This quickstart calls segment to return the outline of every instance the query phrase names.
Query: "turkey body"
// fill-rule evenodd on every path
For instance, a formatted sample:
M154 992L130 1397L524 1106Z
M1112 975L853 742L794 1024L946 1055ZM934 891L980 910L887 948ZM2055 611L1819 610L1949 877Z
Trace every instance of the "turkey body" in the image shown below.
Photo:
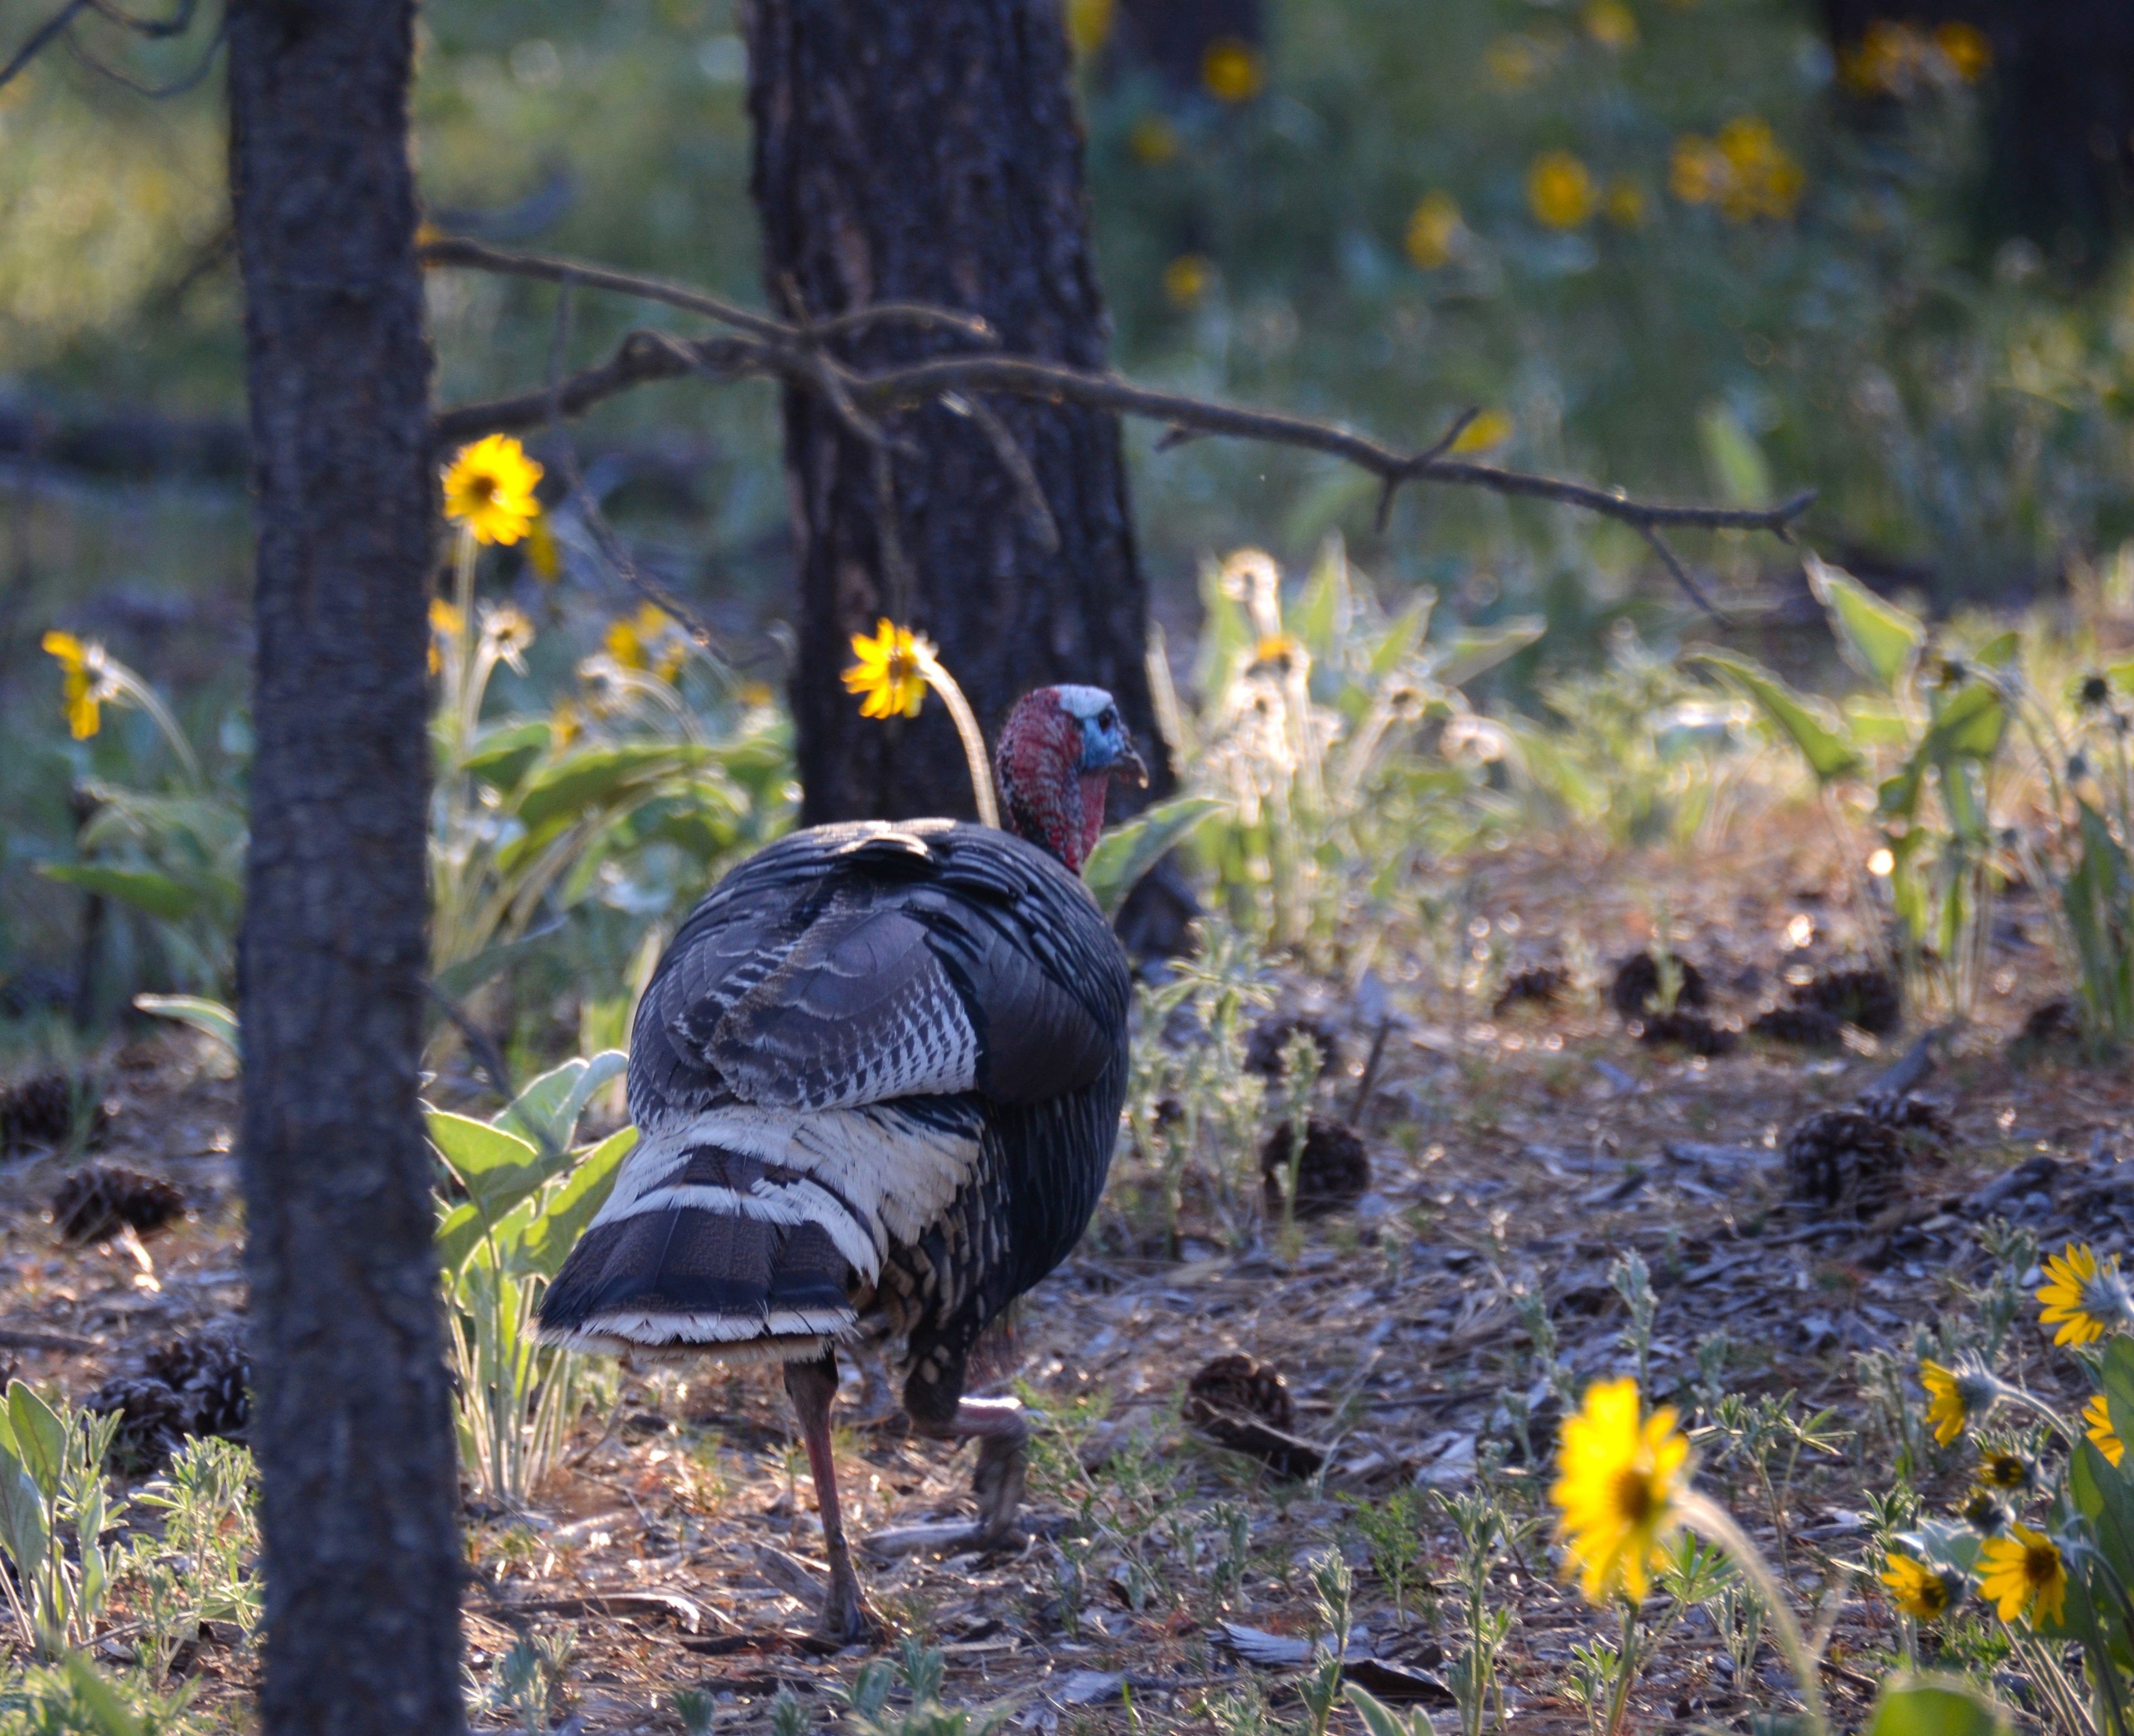
M1129 973L1121 947L1080 880L1046 851L1004 832L944 821L822 826L789 835L732 871L685 922L654 973L634 1020L627 1094L639 1137L606 1204L570 1255L541 1304L543 1335L576 1345L807 1362L878 1314L905 1342L907 1406L920 1420L954 1415L969 1349L987 1324L1063 1260L1084 1230L1103 1186L1127 1083Z

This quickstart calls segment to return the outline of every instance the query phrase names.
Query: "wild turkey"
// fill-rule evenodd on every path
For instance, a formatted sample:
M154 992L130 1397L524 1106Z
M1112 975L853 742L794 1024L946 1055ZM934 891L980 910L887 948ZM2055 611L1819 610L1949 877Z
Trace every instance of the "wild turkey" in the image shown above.
M832 1578L823 1628L849 1638L865 1619L839 1513L829 1442L838 1341L878 1318L905 1342L905 1406L920 1433L981 1443L975 1480L979 1521L956 1545L986 1548L1015 1540L1027 1428L1015 1401L963 1398L966 1358L983 1328L1065 1257L1088 1224L1105 1179L1127 1083L1129 975L1124 952L1078 875L1101 827L1109 781L1147 775L1108 694L1089 687L1037 689L1014 707L995 756L1007 832L943 820L827 825L789 835L729 874L687 919L654 973L635 1017L627 1095L640 1140L541 1305L544 1334L580 1348L698 1353L727 1360L783 1359L818 1496Z

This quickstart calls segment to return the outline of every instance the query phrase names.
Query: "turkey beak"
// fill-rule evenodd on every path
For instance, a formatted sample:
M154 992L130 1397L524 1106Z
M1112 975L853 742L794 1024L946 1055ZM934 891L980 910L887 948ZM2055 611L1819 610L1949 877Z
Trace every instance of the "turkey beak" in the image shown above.
M1149 770L1128 737L1124 740L1119 756L1114 760L1112 769L1116 778L1130 783L1137 788L1146 788L1149 782Z

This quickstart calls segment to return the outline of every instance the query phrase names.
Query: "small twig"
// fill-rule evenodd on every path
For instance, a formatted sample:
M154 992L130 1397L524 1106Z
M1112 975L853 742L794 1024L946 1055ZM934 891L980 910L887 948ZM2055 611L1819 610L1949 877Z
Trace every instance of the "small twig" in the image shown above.
M44 1350L67 1353L85 1353L102 1348L97 1341L67 1334L28 1329L0 1328L0 1348L12 1349Z
M1662 562L1672 576L1697 606L1722 627L1732 627L1733 622L1710 600L1651 523L1640 523L1634 527Z
M1057 553L1061 545L1058 528L1033 466L1011 430L996 412L981 399L968 398L958 393L948 393L939 402L953 413L969 418L986 436L1014 486L1032 534L1046 553Z
M19 51L0 70L0 87L3 87L23 70L51 41L66 31L77 15L90 7L91 0L69 0L31 35Z
M1479 407L1470 406L1461 412L1435 444L1419 455L1399 472L1384 477L1374 520L1374 532L1383 536L1387 528L1396 491L1400 484L1449 452L1480 412Z

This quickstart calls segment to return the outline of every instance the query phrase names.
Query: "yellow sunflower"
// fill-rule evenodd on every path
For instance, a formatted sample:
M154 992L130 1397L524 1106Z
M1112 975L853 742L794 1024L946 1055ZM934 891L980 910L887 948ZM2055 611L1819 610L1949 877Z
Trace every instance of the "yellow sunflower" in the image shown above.
M103 677L104 652L100 644L84 642L71 634L53 629L42 635L41 649L60 662L62 672L64 704L71 735L75 740L85 740L97 735L100 727L100 705L109 696Z
M681 671L687 658L687 648L672 616L649 602L642 604L632 616L620 617L611 624L603 639L604 648L613 661L625 668L649 671L662 681L672 682Z
M1931 1622L1945 1614L1955 1601L1954 1590L1944 1573L1909 1557L1891 1555L1880 1579L1889 1589L1892 1601L1901 1612L1920 1622Z
M884 618L880 620L875 638L855 634L850 642L859 663L842 671L842 681L849 692L865 696L861 709L862 717L886 719L896 716L915 717L920 712L927 685L926 670L934 656L934 648L929 640Z
M1934 1427L1937 1443L1946 1447L1958 1439L1969 1424L1977 1421L1990 1410L2000 1393L2000 1383L1973 1359L1965 1357L1953 1369L1928 1359L1920 1364L1920 1379L1929 1396L1928 1420Z
M2084 1406L2082 1415L2088 1436L2110 1464L2116 1467L2121 1464L2126 1449L2112 1424L2105 1396L2099 1393L2093 1396Z
M1640 1601L1649 1589L1651 1570L1662 1559L1662 1542L1677 1523L1676 1495L1686 1480L1690 1445L1676 1428L1676 1411L1665 1406L1640 1420L1641 1401L1636 1382L1626 1378L1590 1386L1580 1411L1563 1421L1559 1450L1560 1475L1550 1494L1559 1511L1558 1535L1567 1548L1567 1569L1576 1571L1588 1600L1600 1605L1620 1589Z
M2090 1245L2069 1242L2061 1255L2047 1256L2045 1269L2048 1281L2035 1293L2043 1305L2040 1325L2058 1325L2054 1344L2083 1346L2101 1338L2107 1332L2134 1324L2134 1302L2120 1273L2117 1256L2101 1262Z
M528 457L518 440L505 435L490 435L461 450L446 472L442 482L447 518L465 524L478 542L511 545L525 535L541 511L534 491L543 474L542 465Z
M2062 1615L2069 1576L2059 1546L2045 1535L2018 1524L2011 1526L2009 1536L1989 1540L1981 1550L1981 1594L1995 1604L2003 1623L2013 1623L2019 1616L2043 1614L2047 1619L2058 1620Z

